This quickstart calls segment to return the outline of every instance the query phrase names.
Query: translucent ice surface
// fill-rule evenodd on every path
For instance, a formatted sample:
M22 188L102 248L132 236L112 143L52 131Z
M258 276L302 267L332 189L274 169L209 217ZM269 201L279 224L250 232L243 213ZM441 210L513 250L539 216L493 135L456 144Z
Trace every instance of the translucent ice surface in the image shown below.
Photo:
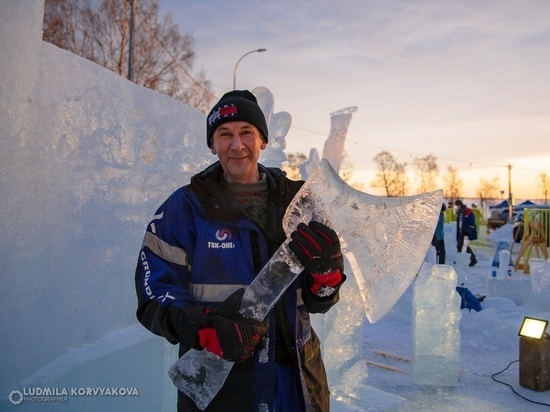
M420 272L414 287L413 310L413 380L416 384L446 386L457 386L460 348L460 335L459 326L462 315L460 311L460 298L455 290L457 276L452 266L444 265L437 265L430 267L426 265Z
M186 360L177 362L169 369L169 375L177 388L184 393L191 397L196 404L201 410L205 409L222 387L230 371L233 366L233 362L227 361L205 350L201 351L191 350L184 355Z
M335 173L326 160L322 160L318 169L310 178L288 208L283 224L287 233L295 228L300 221L318 220L333 228L340 237L343 249L361 293L365 306L366 315L370 322L375 322L381 318L390 310L413 280L423 262L432 239L442 202L442 190L408 197L377 197L357 190L349 186ZM314 209L309 205L315 205Z

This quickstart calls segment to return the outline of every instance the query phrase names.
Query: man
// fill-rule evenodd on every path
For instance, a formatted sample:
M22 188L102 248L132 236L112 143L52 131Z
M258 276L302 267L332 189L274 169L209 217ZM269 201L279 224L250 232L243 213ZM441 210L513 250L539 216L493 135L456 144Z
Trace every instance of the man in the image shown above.
M137 318L149 330L180 346L180 356L188 350L207 350L235 363L223 387L205 411L329 411L329 392L318 339L310 324L309 313L324 313L339 300L339 289L345 278L340 244L334 231L318 222L301 223L291 237L290 249L295 253L305 269L283 295L263 322L243 317L238 311L244 289L252 280L286 238L282 225L282 218L288 205L304 181L290 181L280 169L264 167L258 163L259 154L268 144L268 131L265 118L253 94L245 90L226 93L207 115L207 145L219 160L192 178L190 184L175 191L157 211L146 232L136 271L136 288L138 300ZM195 403L178 391L178 411L199 411Z
M458 252L462 252L462 248L466 241L471 241L477 239L477 229L474 212L471 209L465 206L461 200L456 200L455 205L457 208L457 246ZM477 260L471 248L468 243L466 252L470 254L470 267L477 265Z

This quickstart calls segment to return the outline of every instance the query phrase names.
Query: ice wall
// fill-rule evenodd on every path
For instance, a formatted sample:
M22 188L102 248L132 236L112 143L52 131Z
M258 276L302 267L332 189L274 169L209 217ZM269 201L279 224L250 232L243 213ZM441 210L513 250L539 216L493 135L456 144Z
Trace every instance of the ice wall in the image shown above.
M0 292L2 338L0 342L0 411L14 406L6 399L13 390L24 392L25 388L69 389L69 402L37 403L23 402L17 410L174 410L176 390L165 372L176 359L176 348L150 333L136 322L133 273L145 226L158 206L172 191L188 182L190 177L217 159L206 148L204 114L166 96L134 84L102 67L42 41L43 0L8 0L0 2L0 165L2 180L0 202L2 240L3 285ZM270 144L260 159L268 166L280 166L291 119L288 113L274 111L274 98L269 90L259 87L253 90L268 120ZM131 387L139 390L139 396L109 397L71 396L70 388L92 387L98 389Z
M0 116L1 134L0 165L2 180L0 201L2 240L3 286L0 290L2 336L0 347L3 368L0 374L0 409L4 410L9 392L29 387L75 387L134 386L141 392L139 398L109 399L73 397L70 404L21 404L19 410L46 410L64 407L75 410L120 410L121 405L134 410L159 403L148 403L154 394L163 393L163 342L136 324L134 312L136 304L132 275L145 224L163 199L194 172L212 161L204 143L204 115L172 99L128 82L110 71L41 41L42 1L13 1L0 2Z

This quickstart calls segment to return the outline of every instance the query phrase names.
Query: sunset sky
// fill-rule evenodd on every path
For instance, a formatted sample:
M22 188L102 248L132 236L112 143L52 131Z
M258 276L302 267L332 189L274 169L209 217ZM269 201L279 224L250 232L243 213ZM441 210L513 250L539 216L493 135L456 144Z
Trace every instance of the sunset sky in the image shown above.
M406 162L411 173L410 193L416 190L412 165L413 159L431 154L437 157L441 175L452 164L464 181L464 197L475 197L479 179L491 180L498 177L504 197L508 196L508 165L512 164L512 192L517 199L543 198L537 180L540 173L550 174L550 0L455 1L451 0L353 1L230 1L206 0L196 1L160 0L161 16L169 11L181 30L194 36L197 55L195 70L204 69L217 97L232 89L234 65L245 52L265 47L267 52L250 54L240 62L237 72L237 89L267 86L275 96L275 111L286 111L292 115L293 123L287 138L287 153L301 152L307 155L312 147L321 152L330 129L330 113L351 106L359 107L351 120L345 149L355 171L355 179L363 183L365 191L377 194L370 186L376 166L372 158L382 150L390 151L399 162Z

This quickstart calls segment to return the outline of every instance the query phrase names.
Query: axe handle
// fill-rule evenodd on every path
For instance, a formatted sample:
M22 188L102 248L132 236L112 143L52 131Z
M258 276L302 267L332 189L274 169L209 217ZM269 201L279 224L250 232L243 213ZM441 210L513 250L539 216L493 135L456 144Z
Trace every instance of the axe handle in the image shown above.
M291 239L287 239L278 249L245 291L241 304L240 313L245 316L258 320L263 320L284 292L302 271L303 267L288 246ZM233 363L210 353L205 350L199 351L191 349L182 356L169 370L169 375L176 387L194 401L199 409L204 410L220 390L231 370Z
M240 313L244 316L259 320L263 320L285 291L303 270L303 267L288 246L291 239L288 237L258 274L254 280L245 291L241 304Z

